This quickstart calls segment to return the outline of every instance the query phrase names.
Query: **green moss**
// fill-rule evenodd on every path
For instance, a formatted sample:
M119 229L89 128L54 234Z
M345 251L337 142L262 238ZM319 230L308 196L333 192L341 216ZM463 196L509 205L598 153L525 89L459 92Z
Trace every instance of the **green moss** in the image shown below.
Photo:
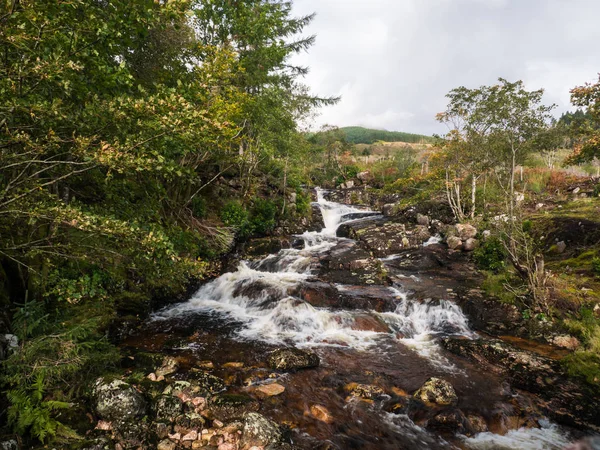
M523 284L509 271L504 271L499 273L486 272L486 278L482 285L484 292L489 296L497 298L500 302L510 304L517 304L519 293L525 295L526 291L524 287L522 288L515 287ZM511 290L507 289L507 286L511 286Z
M597 388L600 388L600 356L598 353L590 351L579 351L563 359L561 362L569 375L585 379L589 384Z

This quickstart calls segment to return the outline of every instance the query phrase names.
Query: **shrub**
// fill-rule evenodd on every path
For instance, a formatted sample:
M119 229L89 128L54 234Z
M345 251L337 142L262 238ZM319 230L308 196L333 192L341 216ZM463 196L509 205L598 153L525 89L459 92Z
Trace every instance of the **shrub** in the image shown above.
M600 276L600 258L596 257L594 258L593 259L591 264L592 268L592 271L595 275Z
M305 193L300 190L297 190L296 205L296 212L301 215L304 216L308 215L310 211L311 199L309 194Z
M230 201L222 208L220 215L221 219L225 225L234 228L238 236L243 237L247 237L253 232L250 224L248 211L245 208L239 201Z
M505 267L506 253L504 246L501 240L497 237L493 237L488 239L479 247L473 252L473 256L476 263L479 268L485 270L489 270L495 273L497 273Z
M252 207L250 217L250 225L253 232L264 234L269 232L275 229L277 208L276 204L270 200L257 198Z

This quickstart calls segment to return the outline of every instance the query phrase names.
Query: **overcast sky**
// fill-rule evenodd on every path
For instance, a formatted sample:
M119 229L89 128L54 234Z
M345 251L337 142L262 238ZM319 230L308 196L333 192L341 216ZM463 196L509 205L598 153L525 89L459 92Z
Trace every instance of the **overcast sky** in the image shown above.
M446 104L445 94L451 89L462 85L472 87L494 83L499 76L512 81L522 79L529 90L546 88L545 102L558 104L557 114L570 108L569 91L573 86L595 81L600 70L600 0L295 0L294 9L297 16L316 12L316 17L305 32L317 35L317 42L307 53L296 56L294 62L311 68L305 82L316 95L342 95L342 101L336 106L324 108L314 125L328 124L340 126L360 125L384 129L428 134L445 132L445 128L434 120L435 114L443 110Z

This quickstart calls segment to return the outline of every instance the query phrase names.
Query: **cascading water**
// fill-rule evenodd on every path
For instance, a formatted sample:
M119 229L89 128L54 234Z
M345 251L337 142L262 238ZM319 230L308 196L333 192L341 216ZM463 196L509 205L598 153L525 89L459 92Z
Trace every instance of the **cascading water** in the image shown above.
M219 326L232 323L234 341L246 346L291 344L297 347L314 347L324 356L323 365L354 377L366 371L388 371L394 377L418 378L422 384L423 376L444 376L484 396L470 401L472 405L486 404L488 398L475 385L487 382L487 376L458 369L444 354L437 342L439 336L455 336L474 337L460 308L453 301L428 299L418 301L400 287L360 286L363 290L375 289L378 295L386 295L396 307L387 312L317 307L302 299L301 287L319 282L315 275L320 259L338 245L349 241L336 237L336 232L341 223L361 220L376 213L326 200L323 191L317 189L318 201L325 227L319 232L305 232L301 237L305 245L300 249L285 249L257 261L242 261L235 272L226 273L200 288L189 301L164 309L154 315L154 324L164 320L181 321L189 317L217 318ZM367 415L352 410L354 404L350 403L338 414L350 414L346 420L356 420L356 426L348 425L348 434L363 434L368 449L424 448L437 449L456 448L447 442L413 423L407 415L383 412L380 403L375 403ZM542 428L514 430L503 436L490 433L480 433L474 437L462 439L460 447L478 449L559 449L568 441L556 426L542 424ZM297 385L289 384L285 388L302 394L301 400L320 396L323 403L330 397L326 388L306 386L305 381ZM366 317L384 325L370 329L358 325ZM334 287L340 295L350 292L357 287L338 284ZM402 255L393 255L378 261L391 264L400 259ZM414 283L422 283L415 275L398 274L397 278L407 277ZM188 348L204 350L207 346L193 342ZM374 436L369 438L373 430L385 437L385 442ZM436 244L440 238L434 237L424 246ZM308 373L310 386L316 382ZM299 372L294 377L305 380ZM329 407L335 408L338 403L332 402Z
M322 190L317 190L318 204L322 212L325 227L319 232L307 232L300 236L304 242L304 249L286 249L255 262L241 262L235 272L227 273L202 287L189 301L155 314L155 319L163 319L196 312L208 312L225 316L245 324L238 332L239 338L265 341L271 343L292 343L297 346L339 345L359 349L365 349L380 343L382 339L399 339L423 356L438 364L446 364L433 338L441 334L471 336L467 320L457 305L446 301L420 303L412 300L398 288L389 288L389 295L397 300L396 311L380 314L370 312L384 321L390 328L390 333L355 329L355 316L360 313L352 311L337 311L313 306L294 295L294 289L298 284L311 279L311 264L314 258L324 253L341 240L335 236L340 223L361 220L360 216L372 216L374 212L325 200Z

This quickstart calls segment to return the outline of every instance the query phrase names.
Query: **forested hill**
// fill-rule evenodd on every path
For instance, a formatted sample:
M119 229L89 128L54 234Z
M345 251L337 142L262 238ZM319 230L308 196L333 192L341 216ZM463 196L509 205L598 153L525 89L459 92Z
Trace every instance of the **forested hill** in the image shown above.
M347 142L355 144L371 144L377 141L392 142L401 142L414 143L429 142L432 138L428 136L402 132L372 129L361 127L344 127L339 129L345 134Z

